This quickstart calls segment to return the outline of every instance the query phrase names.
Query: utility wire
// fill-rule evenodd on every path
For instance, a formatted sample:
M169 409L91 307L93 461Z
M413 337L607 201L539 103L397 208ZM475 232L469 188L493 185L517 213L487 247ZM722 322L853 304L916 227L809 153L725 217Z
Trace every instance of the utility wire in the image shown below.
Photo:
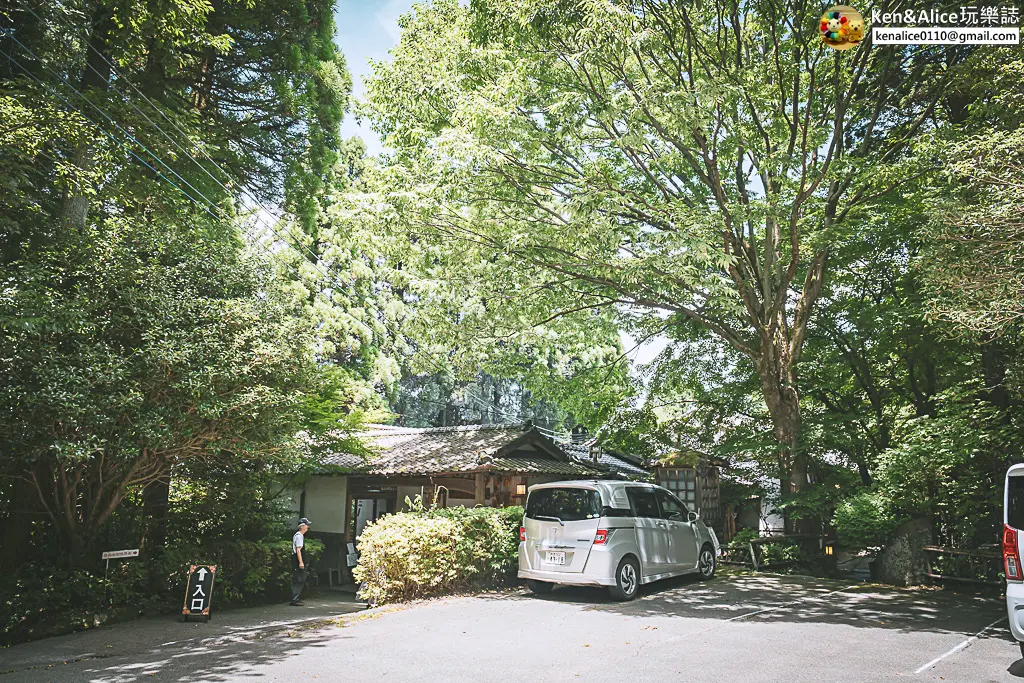
M125 102L217 184L229 197L234 193L216 177L175 139L156 123L121 91L112 79L108 79L108 85L123 98ZM124 130L92 101L65 78L61 76L65 83L82 98L141 147L162 166L173 174L209 204L221 212L223 209L197 189L131 134ZM296 251L294 245L290 243L288 237L292 238L300 244L289 231L287 238L276 230L273 222L267 220L265 224L257 213L253 218L256 228L268 230L289 247ZM303 261L308 263L328 282L332 284L330 276L323 272L316 261L316 254L301 244L315 260L311 262L302 256ZM256 196L245 189L244 185L239 184L241 191L255 202L267 214L276 218L273 212L263 204ZM113 75L123 78L112 63L86 40L86 46L106 62L110 67ZM164 113L128 79L124 79L137 93L145 99L157 113ZM12 35L13 39L41 63L43 62L38 56ZM105 77L88 59L85 66L99 76ZM189 141L188 135L164 115L167 120ZM204 150L204 155L222 171L226 173ZM46 21L30 8L26 8L41 21ZM50 68L43 64L52 73L57 74ZM230 216L225 216L222 220L229 220ZM228 181L231 182L231 177L226 175ZM247 234L252 226L248 226Z
M13 64L32 79L40 84L75 111L118 146L149 169L158 177L167 182L184 196L193 202L215 220L219 221L226 220L223 216L213 213L209 207L203 205L177 184L111 134L99 124L52 87L34 74L9 53L0 51ZM273 259L286 268L290 267L294 269L297 275L301 276L297 266L286 262L279 258L277 254L260 242L256 241L257 245L264 249ZM365 324L361 321L355 320L361 324ZM318 292L314 292L314 295L321 294Z
M192 185L173 169L165 163L144 144L127 131L95 103L83 94L68 81L67 77L57 73L49 66L34 52L20 41L12 30L8 35L16 43L43 66L49 72L62 80L80 97L108 121L142 149L159 164L215 209L219 211L220 207ZM186 193L190 199L195 199ZM147 163L151 170L153 167ZM23 68L24 71L29 72Z
M202 170L230 196L232 192L189 152L185 149L162 128L143 112L115 85L111 81L110 86L137 112L141 115L168 140ZM150 107L169 123L187 142L191 138L149 98L128 79L124 78L110 60L93 46L87 39L84 44L110 67L112 75L122 79L148 103ZM304 255L299 254L303 261L307 263L322 276L327 283L343 290L347 288L337 280L338 274L327 264L323 264L334 276L329 275L321 269L318 255L307 246L296 240L298 245L308 253L312 260L306 259ZM390 326L384 313L370 302L361 298L357 298L360 304L379 316L378 321L397 339L404 336L397 330ZM257 226L267 228L288 247L297 253L299 249L286 238L276 231L271 224L261 225L258 215L255 219ZM240 190L254 202L267 214L273 216L273 212L262 203L256 195L252 193L242 184L238 183ZM428 352L421 350L424 357L429 360L434 371L442 375L446 372L445 362L440 363ZM202 146L196 146L200 153L222 173L229 182L232 180L230 174L208 154ZM349 316L370 332L372 338L378 334L374 330L357 318ZM24 7L37 19L45 24L46 20L30 7ZM76 31L84 31L69 22L65 17L61 16L62 23ZM67 83L81 97L95 106L86 96L79 92L72 84ZM103 76L87 59L86 65L98 75ZM15 39L18 43L38 60L43 61L23 44ZM153 157L158 158L140 143L139 143ZM377 337L382 343L387 343L388 340ZM288 237L293 237L290 232ZM182 177L174 173L178 178Z
M208 208L200 204L179 186L112 135L99 124L89 117L66 98L46 83L33 74L12 55L4 51L0 51L0 54L4 54L9 61L31 78L42 85L71 108L75 110L87 121L103 134L159 177L167 182L184 196L190 199L215 220L224 220L212 212ZM271 250L261 243L257 242L271 257L283 266L287 267L291 265L281 259ZM293 266L299 275L297 267Z
M71 89L156 161L204 200L220 214L225 210L203 194L133 135L127 131L64 77L46 65L40 57L13 35L11 30L9 36L52 74L65 82ZM108 78L108 84L125 102L183 154L187 157L230 196L232 191L215 176L173 137L137 106L112 80ZM128 79L123 77L112 62L87 39L84 44L108 65L113 76L123 80L187 141L191 142L190 137L149 98ZM340 286L337 275L328 264L323 264L335 277L323 271L318 261L320 257L307 246L295 241L313 258L312 262L299 252L300 258L320 274L328 285ZM194 202L200 203L148 163L111 136L104 129L66 99L60 98L81 114L115 142ZM517 420L532 419L520 414L512 415L496 407L477 402L472 396L466 396L469 401L477 404L478 408L489 413L495 413L507 418ZM269 221L263 225L258 214L254 219L257 227L268 229L289 248L297 253L299 251L293 243L278 232ZM389 325L385 315L368 301L359 299L360 303L379 315L378 321L397 338L404 336ZM239 182L239 189L263 211L271 217L275 214L261 202L258 197ZM195 145L196 149L222 173L228 181L232 180L230 174L208 154L201 145ZM435 357L421 349L424 357L430 361L435 371L442 375L446 370L443 363L437 363ZM354 321L365 328L374 338L377 334L369 325L350 315ZM257 243L280 263L285 264L274 252L256 239ZM62 14L60 20L73 31L85 31L71 24ZM46 20L30 7L24 6L36 19L45 24ZM19 64L19 68L53 92L51 88ZM99 76L104 77L88 59L85 64ZM301 273L297 266L291 265L301 280ZM229 216L222 216L219 220L229 220ZM313 292L324 298L322 292ZM213 216L209 209L202 207L208 213ZM334 305L333 301L327 299L328 304Z
M87 30L74 24L63 14L56 15L62 23L73 31L81 33L85 36L84 45L107 64L113 76L122 80L148 104L150 108L172 126L178 134L221 172L227 182L233 182L232 176L200 145L192 144L192 138L155 103L129 79L124 77L109 58L91 44ZM120 90L113 79L107 79L110 86L118 94L157 131L187 157L230 196L233 192L214 175L174 138L156 123ZM275 213L262 202L257 194L248 189L246 185L238 183L239 191L265 213L276 218ZM261 225L258 216L256 222L258 227L267 228L284 242L289 242L286 238L276 232L269 221L267 225ZM286 233L308 252L315 261L318 257L313 251L301 243L290 231ZM28 5L23 7L43 24L47 21ZM87 59L86 67L102 78L106 77Z
M115 121L104 111L64 77L53 70L33 51L13 35L13 31L9 31L8 35L24 50L35 59L48 71L63 82L82 99L162 166L200 196L212 207L220 213L224 210L196 189L168 165L156 154L134 136ZM8 58L16 62L19 68L27 75L44 86L95 126L109 138L155 173L159 177L169 183L186 197L200 206L215 219L228 220L227 217L214 215L209 208L202 206L197 199L189 194L116 138L66 98L58 93L50 86L32 73L8 54ZM383 313L369 302L361 299L360 303L379 315L378 321L398 338L403 336L389 324ZM328 284L336 286L340 285L336 278L337 274L333 277L322 270L316 261L311 262L303 255L299 254L303 262L308 264L321 275ZM166 137L173 142L172 138L158 125L131 103L123 92L115 86L115 90L137 111L145 117L148 122L156 128ZM200 167L230 195L230 190L214 177L187 150L175 145L187 156ZM424 358L430 360L434 370L441 375L446 371L442 364L437 363L433 356L425 350L421 350ZM262 226L268 228L292 251L298 252L294 245L277 232L273 226ZM350 315L353 321L365 328L372 336L379 338L378 333L361 320ZM277 260L281 262L273 252L260 243L260 245ZM151 101L146 98L155 111L160 111ZM308 253L316 259L317 255L307 248ZM41 17L30 9L33 14L42 21ZM112 71L116 74L116 68L111 64ZM301 274L295 266L294 268L301 279ZM220 168L207 154L207 158ZM102 57L110 64L106 57L97 52ZM321 292L314 292L314 295L319 294L323 296ZM269 210L263 207L264 210L273 215ZM326 266L329 270L333 271L330 266ZM334 302L327 300L332 306ZM181 129L175 126L180 133ZM259 221L257 216L257 226ZM344 286L339 287L344 290ZM135 88L144 97L142 93Z
M66 98L32 73L8 52L2 51L9 61L31 78L45 87L53 94L75 110L102 133L125 151L147 167L159 177L166 181L191 200L197 201L171 180L141 157L118 140L96 122L82 112ZM200 205L208 214L216 220L220 220L220 217L213 213L207 208Z
M68 28L85 36L84 45L107 64L113 76L123 80L133 90L159 115L179 133L186 142L192 143L191 136L185 131L129 79L123 77L113 62L105 55L94 47L89 39L89 33L85 28L74 25L64 14L57 14L58 19ZM230 194L230 190L188 151L143 112L111 81L110 86L122 96L129 105L140 114L170 142L180 151L187 156L217 184ZM196 144L192 146L197 150L224 175L225 180L230 182L233 180L230 174L208 154L202 145ZM238 184L239 189L263 210L269 214L274 215L245 185ZM45 25L48 21L27 5L23 7ZM85 65L99 76L103 76L88 59Z
M219 210L224 210L199 191L134 136L122 127L64 77L46 65L40 57L15 37L13 31L9 34L13 40L32 56L52 74L62 80L80 97L88 103L161 165L178 178L209 204ZM188 151L132 102L124 92L120 90L112 80L108 79L109 86L123 98L128 105L138 113L180 151L185 155L230 196L232 191L218 179ZM115 66L107 57L86 41L86 46L107 63L113 75L124 80L158 113L166 119L188 142L190 137L128 79L124 79ZM338 285L330 276L321 269L316 261L317 255L304 245L300 245L315 259L311 262L302 255L302 260L312 266L329 284ZM287 246L298 251L290 241L279 233L269 221L264 225L258 215L254 219L257 227L268 229ZM267 214L274 216L273 212L241 184L237 184L239 188ZM221 171L230 183L231 176L200 147L197 147L203 155ZM100 77L105 77L88 59L85 65ZM45 23L45 19L29 7L24 7L40 21ZM64 19L64 23L74 30L78 29ZM362 321L352 318L359 323L365 325ZM225 216L222 220L230 220Z
M207 204L219 213L223 212L222 208L200 192L145 145L116 122L87 96L81 92L63 76L52 69L33 51L14 36L12 32L7 32L9 36L24 50L35 59L48 71L63 82L82 99L98 112L133 142L141 148L158 163L205 200ZM116 139L78 107L65 98L19 63L18 67L31 78L43 85L103 132L108 137L145 165L161 178L167 181L189 199L200 205L208 214L220 220L231 220L228 215L214 215L209 208L202 206L196 198L191 196L163 174ZM322 270L319 264L315 261L311 262L303 255L299 254L301 260L309 265L321 275L326 283L344 290L345 289L338 280ZM381 311L365 300L359 300L362 304L380 316L379 321L399 339L402 335L389 326L386 319ZM298 253L298 250L271 225L261 225L257 216L256 221L258 226L267 228L275 235L289 248ZM389 340L380 338L377 332L364 322L351 315L349 317L369 332L371 336L385 343ZM443 374L446 370L424 351L424 356L433 362L434 371ZM148 121L170 139L162 129L150 119L146 117ZM191 159L200 166L199 162L186 151L182 150ZM334 303L318 292L313 295L320 294L330 305ZM298 276L301 280L301 271L294 267ZM221 184L222 188L230 194L228 188ZM261 244L259 245L273 255L271 251ZM127 100L126 96L118 89L119 94ZM310 255L317 257L313 252L309 251ZM7 56L12 59L12 55Z

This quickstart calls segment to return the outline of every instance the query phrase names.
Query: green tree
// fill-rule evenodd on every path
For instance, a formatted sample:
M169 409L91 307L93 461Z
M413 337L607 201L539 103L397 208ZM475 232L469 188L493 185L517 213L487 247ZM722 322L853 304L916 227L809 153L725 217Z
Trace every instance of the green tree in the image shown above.
M862 47L842 54L823 47L817 35L818 6L774 0L714 4L513 2L490 0L462 7L452 1L418 7L402 20L403 36L391 62L377 64L366 111L394 151L388 182L397 189L381 218L423 241L459 245L459 267L481 281L479 297L459 312L461 319L502 330L524 328L540 318L528 314L545 309L548 316L592 314L574 319L579 330L601 319L646 336L668 328L695 326L710 331L742 356L755 372L777 444L776 459L784 491L798 490L807 484L807 459L799 447L801 427L799 363L835 236L851 229L850 214L891 189L893 178L876 172L877 162L897 159L928 119L943 79L945 56L923 51L908 60L892 49Z
M342 147L338 131L351 83L334 39L332 4L286 0L270 3L111 2L29 3L2 10L13 31L3 38L8 59L0 67L0 108L8 117L0 131L4 170L0 201L6 210L0 248L3 446L0 455L5 514L45 514L53 533L36 539L46 551L54 537L66 562L77 564L126 502L141 497L155 520L167 509L170 478L245 466L284 471L300 468L318 441L301 439L299 434L351 429L373 392L359 373L334 367L319 353L330 339L310 311L331 284L320 281L308 291L302 277L283 283L262 248L280 250L264 242L316 240ZM280 205L287 219L269 227L266 214L243 240L242 229L267 201ZM9 537L22 546L28 531Z
M205 224L180 206L182 224L170 226L166 216L146 220L113 218L92 227L86 239L76 235L17 263L17 280L6 287L2 303L3 389L1 395L3 471L29 487L61 540L63 553L75 563L130 491L144 488L180 463L194 459L260 457L270 462L296 451L295 434L301 429L305 396L316 389L316 371L312 356L312 331L303 317L288 309L262 264L218 233L221 226Z
M961 105L956 127L937 132L920 151L922 161L936 163L940 168L929 191L930 219L920 232L924 245L922 269L932 293L929 312L932 318L947 321L962 333L990 338L1019 331L1024 314L1024 246L1024 223L1020 216L1019 203L1024 187L1024 137L1021 105L1024 101L1024 87L1017 76L1024 62L1017 54L1008 59L1006 50L981 48L960 68L956 92Z

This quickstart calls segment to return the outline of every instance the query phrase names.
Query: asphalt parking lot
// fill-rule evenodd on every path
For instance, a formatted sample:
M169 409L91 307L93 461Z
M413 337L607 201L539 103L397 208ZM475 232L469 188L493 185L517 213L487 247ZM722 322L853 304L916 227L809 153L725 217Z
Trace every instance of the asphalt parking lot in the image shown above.
M716 578L707 584L684 578L647 586L639 599L629 603L615 603L597 589L561 588L544 597L534 597L525 590L428 601L352 614L332 623L313 622L301 628L218 637L213 620L205 637L143 649L134 653L18 670L2 667L4 655L0 652L0 681L232 681L236 680L411 681L778 681L788 683L832 681L1013 681L1024 676L1024 661L1008 632L1002 603L998 599L930 590L904 590L796 577L759 575Z

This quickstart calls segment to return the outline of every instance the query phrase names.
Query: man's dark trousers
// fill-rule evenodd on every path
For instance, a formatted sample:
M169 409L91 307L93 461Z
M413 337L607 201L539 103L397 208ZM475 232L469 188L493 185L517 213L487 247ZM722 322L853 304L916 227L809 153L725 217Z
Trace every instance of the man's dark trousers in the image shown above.
M292 595L291 602L297 602L300 600L301 594L306 578L306 570L303 568L293 567Z

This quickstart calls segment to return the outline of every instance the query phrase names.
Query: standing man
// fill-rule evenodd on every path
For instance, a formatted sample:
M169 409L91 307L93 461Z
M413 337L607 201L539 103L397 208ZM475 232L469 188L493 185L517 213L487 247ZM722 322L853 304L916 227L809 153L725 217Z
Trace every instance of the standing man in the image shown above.
M303 517L298 524L298 530L293 537L293 553L292 562L293 568L292 597L289 604L293 606L301 606L304 604L300 599L301 593L306 579L305 564L303 555L304 543L304 535L308 530L311 523L308 519Z

